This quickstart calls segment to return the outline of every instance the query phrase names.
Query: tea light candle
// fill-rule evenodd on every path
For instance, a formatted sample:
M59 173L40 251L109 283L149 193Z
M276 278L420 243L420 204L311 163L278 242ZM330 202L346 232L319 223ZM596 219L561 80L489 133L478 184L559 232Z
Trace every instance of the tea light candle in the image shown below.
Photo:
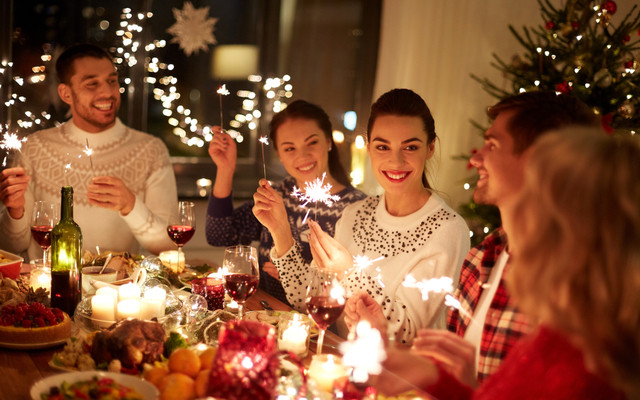
M302 355L306 353L307 349L308 327L301 318L301 314L295 313L291 319L282 321L281 334L278 343L280 350L289 351L297 355Z
M118 320L129 318L139 318L141 308L141 304L139 299L131 299L121 300L123 301L118 302L117 307Z
M342 363L340 357L330 354L321 354L319 355L314 355L308 370L308 377L315 382L320 389L327 392L332 392L335 379L347 376L347 369Z
M51 274L49 269L43 268L36 268L31 271L30 280L30 285L34 291L40 288L50 291L51 283Z
M127 300L130 299L134 299L139 300L141 292L141 290L139 286L130 282L119 287L118 291L119 297L119 301Z
M140 304L140 319L151 319L155 317L162 317L164 314L167 294L164 288L158 287L154 287L149 289L145 292Z
M94 319L101 320L96 322L99 326L103 327L110 326L115 320L115 315L116 303L115 298L112 294L103 292L101 295L97 293L91 298L92 316ZM105 289L110 289L114 292L116 291L110 288Z

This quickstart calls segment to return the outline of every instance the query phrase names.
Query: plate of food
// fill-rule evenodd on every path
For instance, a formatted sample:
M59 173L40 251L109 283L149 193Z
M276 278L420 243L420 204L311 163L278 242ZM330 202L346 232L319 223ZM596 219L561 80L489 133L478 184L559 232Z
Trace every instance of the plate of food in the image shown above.
M154 385L138 377L116 373L99 371L83 371L81 372L70 372L50 376L37 382L31 387L30 393L32 400L46 400L50 398L80 398L84 395L88 398L100 398L119 399L126 398L132 400L156 400L159 396L159 392ZM93 397L90 393L98 393L106 397Z
M212 273L217 272L218 267L205 264L194 266L186 265L184 271L177 276L181 284L187 287L191 287L191 283L194 279L206 277Z
M243 319L252 320L269 324L274 326L278 325L282 318L291 314L299 314L301 319L306 322L311 323L310 334L313 336L318 334L318 330L315 324L311 320L309 316L305 314L299 313L296 311L288 311L266 310L260 310L256 311L249 311L244 314Z

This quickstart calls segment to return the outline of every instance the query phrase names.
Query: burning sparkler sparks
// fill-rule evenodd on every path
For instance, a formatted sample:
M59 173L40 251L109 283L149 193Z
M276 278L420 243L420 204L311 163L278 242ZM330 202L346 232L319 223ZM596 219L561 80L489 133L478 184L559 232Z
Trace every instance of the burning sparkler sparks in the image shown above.
M352 377L355 382L362 383L367 381L370 374L376 375L382 372L382 363L386 358L386 354L383 341L380 332L376 329L371 327L368 321L362 320L356 325L356 338L340 344L340 350L343 355L343 365L353 367Z
M92 174L93 175L95 175L94 170L94 168L92 160L93 149L89 146L88 138L86 138L86 146L83 152L89 157Z
M220 113L220 125L222 129L224 129L223 118L222 98L223 94L225 96L230 94L226 87L226 84L224 84L216 91L219 95Z
M449 293L453 291L452 278L443 276L439 278L434 278L426 280L418 281L411 275L407 275L402 283L404 287L414 288L418 288L421 292L423 300L428 300L430 293Z
M303 202L300 206L305 207L310 203L314 203L317 208L317 203L320 202L330 207L341 198L337 195L331 195L330 191L332 187L330 184L323 185L326 173L323 173L322 178L317 178L310 182L306 182L303 190L300 189L294 186L291 196L297 198ZM302 222L304 224L309 214L310 210L308 210Z
M8 150L4 158L2 164L3 168L7 166L7 161L10 151L14 150L20 152L22 145L27 139L26 137L21 139L15 133L11 133L5 132L3 138L0 142L0 149Z
M264 147L265 145L269 145L268 138L265 136L261 136L259 139L259 140L261 144L262 155L263 163L264 179L267 180L266 171L266 163L264 151Z
M372 260L366 255L357 255L353 257L353 264L356 269L361 272L373 265L376 262L385 258L381 256ZM374 278L377 280L379 285L384 288L385 286L382 279L381 274L381 270L379 266L375 268L376 275Z

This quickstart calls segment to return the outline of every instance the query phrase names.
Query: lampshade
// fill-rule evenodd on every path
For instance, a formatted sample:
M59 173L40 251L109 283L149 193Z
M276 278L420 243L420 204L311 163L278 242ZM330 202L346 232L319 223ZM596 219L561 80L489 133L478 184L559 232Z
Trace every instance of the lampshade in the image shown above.
M225 80L245 80L250 75L254 75L259 73L258 66L259 51L257 46L253 45L219 45L214 48L212 55L212 68L211 72L214 79Z

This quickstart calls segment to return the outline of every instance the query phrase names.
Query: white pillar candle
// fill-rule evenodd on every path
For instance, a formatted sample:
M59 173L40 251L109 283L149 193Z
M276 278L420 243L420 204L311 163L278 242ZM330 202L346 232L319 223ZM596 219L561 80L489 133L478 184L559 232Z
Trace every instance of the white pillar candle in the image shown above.
M156 317L162 317L164 314L167 294L164 288L158 287L154 287L149 289L145 292L141 302L140 318L147 320Z
M130 318L139 318L140 314L141 305L139 299L127 299L118 302L117 308L118 320Z
M106 327L109 326L115 322L115 311L116 301L115 296L108 293L98 294L96 293L91 299L92 313L92 317L97 320L96 324L102 327Z
M119 287L118 293L119 295L119 301L130 299L134 299L139 300L140 298L141 290L139 286L130 282Z
M330 354L322 354L320 355L314 355L308 370L308 377L315 382L320 389L326 392L332 392L335 379L347 376L347 369L342 363L340 357Z

